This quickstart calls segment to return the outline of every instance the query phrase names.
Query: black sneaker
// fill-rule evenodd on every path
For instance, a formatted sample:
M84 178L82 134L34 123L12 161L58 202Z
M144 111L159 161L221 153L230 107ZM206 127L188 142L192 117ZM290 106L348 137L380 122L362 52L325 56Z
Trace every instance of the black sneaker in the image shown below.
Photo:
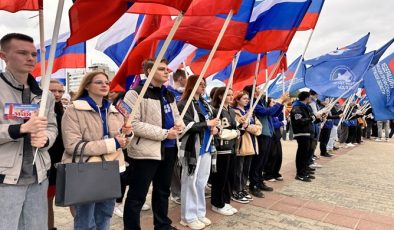
M315 179L315 176L308 174L310 175L305 176L310 179Z
M253 197L245 190L244 190L241 192L244 197L250 201L254 200L253 199Z
M261 189L261 190L270 192L273 191L273 188L268 186L264 183L262 183L260 187Z
M264 198L264 194L263 193L260 189L255 186L254 187L249 189L249 193L254 196L260 198Z
M316 173L313 171L307 171L308 174L312 174L312 175Z
M307 169L309 171L316 171L316 169L314 168L312 168L308 166Z
M236 193L238 192L234 192L231 198L234 201L240 203L245 204L249 203L249 200L245 197L244 197L242 192Z
M332 155L328 153L324 153L320 155L323 157L332 157Z
M295 178L297 180L299 180L305 182L311 182L311 178L310 180L309 178L304 176L305 177L297 175Z
M167 229L170 230L176 230L178 229L174 226L171 226Z

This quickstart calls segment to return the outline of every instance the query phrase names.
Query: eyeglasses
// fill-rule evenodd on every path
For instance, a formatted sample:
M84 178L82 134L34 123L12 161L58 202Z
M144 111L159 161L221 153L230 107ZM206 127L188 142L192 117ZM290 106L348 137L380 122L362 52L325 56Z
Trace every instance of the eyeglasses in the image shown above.
M49 90L53 93L59 93L62 94L66 92L63 90Z
M96 80L98 81L94 81L91 83L98 85L104 85L104 84L108 86L110 85L110 82L108 81Z

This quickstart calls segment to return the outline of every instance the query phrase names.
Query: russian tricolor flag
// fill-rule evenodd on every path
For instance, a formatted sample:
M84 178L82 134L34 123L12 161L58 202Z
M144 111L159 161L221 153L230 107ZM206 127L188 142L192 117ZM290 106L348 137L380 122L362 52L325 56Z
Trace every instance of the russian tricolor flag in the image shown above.
M59 35L57 46L56 45L55 57L53 65L52 74L60 69L67 68L86 68L86 46L85 42L81 43L68 47L66 47L66 41L70 34L65 32L64 34ZM37 76L41 75L41 64L40 54L41 52L38 48L37 53L38 51L37 58L37 62L36 67L32 73L33 76ZM46 65L47 67L49 56L51 40L47 40L45 44L46 52L45 50L46 60Z
M101 35L97 42L96 47L97 50L101 51L111 58L119 67L130 49L135 46L137 38L136 36L144 18L144 15L132 14L124 14L111 28Z
M318 19L324 3L324 0L312 0L312 2L307 11L301 23L298 28L299 31L302 31L311 29L315 29Z
M266 0L264 1L257 2L250 19L249 27L246 36L247 43L244 45L244 49L250 52L258 53L267 52L275 50L279 50L286 51L294 35L311 3L311 0Z

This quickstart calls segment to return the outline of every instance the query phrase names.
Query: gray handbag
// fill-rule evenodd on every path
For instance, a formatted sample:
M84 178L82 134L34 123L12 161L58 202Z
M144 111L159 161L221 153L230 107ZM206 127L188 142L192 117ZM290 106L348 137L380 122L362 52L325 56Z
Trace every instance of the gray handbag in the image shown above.
M72 205L76 205L88 203L92 203L117 198L121 196L121 190L119 170L119 161L105 161L104 157L102 157L102 162L83 162L83 155L85 147L88 142L84 142L80 141L75 147L72 158L72 163L60 164L57 165L56 193L55 200L55 205L63 207ZM78 149L82 143L79 162L75 162Z

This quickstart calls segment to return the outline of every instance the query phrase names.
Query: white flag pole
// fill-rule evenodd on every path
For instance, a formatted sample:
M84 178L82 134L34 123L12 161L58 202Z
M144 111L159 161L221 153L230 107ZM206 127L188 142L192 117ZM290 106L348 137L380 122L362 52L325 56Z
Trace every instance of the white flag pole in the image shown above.
M39 24L40 42L40 56L41 64L40 62L41 68L41 77L43 78L45 75L46 62L45 57L46 50L45 47L45 42L44 23L44 18L43 9L40 9L39 12Z
M301 57L299 61L295 71L294 74L294 75L291 81L287 90L287 92L290 92L292 86L294 82L294 78L295 79L300 68L306 52L308 48L312 37L314 32L314 29L312 29L307 42Z
M173 25L157 57L145 83L134 105L134 107L130 115L127 120L126 125L130 125L133 117L134 117L139 109L141 103L146 92L152 80L154 75L157 70L160 63L164 55L167 50L169 45L177 30L184 16L184 12L180 12Z
M45 116L45 111L48 98L49 94L49 90L50 76L52 72L55 54L58 38L63 10L64 4L64 0L59 0L58 5L53 34L52 37L51 46L49 55L48 66L47 68L44 76L42 76L41 83L42 91L43 91L39 110L39 114L40 118ZM38 151L38 148L37 148L34 155L33 162L33 166L35 163ZM40 60L45 63L45 57L44 60Z
M256 86L257 82L257 78L259 73L260 63L261 58L261 54L259 53L257 56L256 66L255 71L255 73L253 81L252 91L252 95L250 95L250 104L253 105L253 101L255 93Z
M211 61L219 45L220 41L221 41L233 15L233 10L231 10L227 16L227 17L222 28L208 57L207 60L204 65L202 70L190 95L180 116L181 121L182 120L186 113L188 109L199 86L199 85L204 77Z
M216 119L219 119L225 103L227 95L229 90L232 85L233 81L233 77L235 72L238 61L239 61L240 51L239 51L236 56L233 60L232 66L232 70L230 75L229 80L224 93L223 96L219 109L217 114ZM211 133L210 135L207 146L205 152L208 152L213 136Z
M253 112L257 106L258 103L264 93L268 87L268 82L266 82L263 89L262 89L260 94L259 95L256 99L256 100L253 105L249 110L247 116L247 121L249 121L253 113ZM282 52L282 53L279 58L273 69L270 73L268 81L270 81L272 77L276 71L278 69L282 59L284 57L285 53L286 52Z

